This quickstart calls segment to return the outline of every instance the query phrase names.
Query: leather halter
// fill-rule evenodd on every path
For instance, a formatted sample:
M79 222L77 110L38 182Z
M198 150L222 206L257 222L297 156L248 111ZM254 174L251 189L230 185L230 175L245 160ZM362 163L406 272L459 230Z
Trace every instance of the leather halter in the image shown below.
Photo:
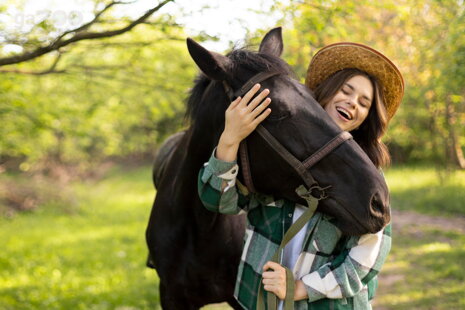
M291 166L302 179L309 189L314 187L318 184L309 171L310 168L344 142L352 138L352 136L348 131L343 131L324 145L317 151L302 162L294 156L275 138L271 134L265 127L260 124L256 127L256 131L268 144L274 150ZM269 71L267 72L261 72L255 75L246 82L241 88L234 92L227 82L223 80L223 85L226 92L232 102L236 97L244 95L248 91L256 84L261 82L273 76L282 74L276 71ZM250 192L256 192L253 182L251 172L246 139L243 139L240 144L239 150L242 172L244 179L245 185ZM323 191L320 195L326 195ZM318 186L317 186L321 190L325 190Z

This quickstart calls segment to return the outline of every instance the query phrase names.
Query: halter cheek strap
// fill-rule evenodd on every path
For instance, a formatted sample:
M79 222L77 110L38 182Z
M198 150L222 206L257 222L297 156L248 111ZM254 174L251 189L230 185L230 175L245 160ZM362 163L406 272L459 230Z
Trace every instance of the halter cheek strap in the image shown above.
M239 152L241 164L243 179L244 177L244 182L249 192L256 192L253 181L251 173L251 170L249 158L246 139L245 139L241 141L239 148Z

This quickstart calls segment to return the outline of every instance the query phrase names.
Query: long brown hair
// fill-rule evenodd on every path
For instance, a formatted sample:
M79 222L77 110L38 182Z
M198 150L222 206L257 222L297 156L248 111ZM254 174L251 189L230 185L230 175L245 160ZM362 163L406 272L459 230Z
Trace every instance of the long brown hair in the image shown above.
M386 145L381 141L381 137L385 134L388 122L387 114L382 95L382 91L377 80L365 72L357 69L350 68L338 71L322 82L314 89L315 99L324 107L336 94L342 87L347 80L357 75L361 75L366 77L371 81L374 91L374 96L372 104L367 117L359 127L350 132L355 140L365 152L377 168L389 166L390 162L390 156Z

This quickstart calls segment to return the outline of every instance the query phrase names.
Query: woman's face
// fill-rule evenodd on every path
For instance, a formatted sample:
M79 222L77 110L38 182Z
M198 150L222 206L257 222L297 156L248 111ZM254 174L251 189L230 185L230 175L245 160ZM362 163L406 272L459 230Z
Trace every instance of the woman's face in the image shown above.
M324 107L324 108L330 116L338 125L343 131L351 131L359 127L367 117L373 100L374 92L373 86L371 82L367 77L360 75L356 75L346 81L335 95Z

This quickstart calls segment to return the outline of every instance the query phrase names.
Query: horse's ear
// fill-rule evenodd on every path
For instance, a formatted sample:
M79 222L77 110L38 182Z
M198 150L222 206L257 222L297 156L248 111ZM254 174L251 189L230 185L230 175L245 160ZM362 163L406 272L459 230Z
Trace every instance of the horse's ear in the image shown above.
M187 45L189 52L191 56L203 73L213 80L226 80L228 76L229 69L231 66L231 61L227 57L217 53L209 51L196 42L192 38L187 38Z
M280 57L282 53L283 49L282 30L280 26L269 31L265 36L262 41L260 45L259 52L262 53L268 54L273 56Z

